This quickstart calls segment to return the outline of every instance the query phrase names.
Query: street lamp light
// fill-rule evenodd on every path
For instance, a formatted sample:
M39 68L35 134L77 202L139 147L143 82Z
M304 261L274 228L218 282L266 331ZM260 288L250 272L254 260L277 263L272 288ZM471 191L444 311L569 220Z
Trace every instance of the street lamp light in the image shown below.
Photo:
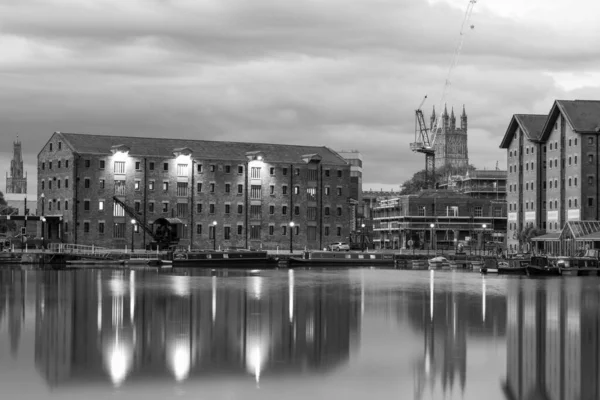
M363 222L361 225L361 251L364 252L364 233L365 225Z
M132 228L131 231L131 251L133 254L134 250L134 233L136 225L136 221L135 219L131 219Z
M292 221L291 220L289 224L290 230L290 254L292 254L293 250L293 229L295 225L296 224Z
M212 222L213 228L213 251L216 251L216 230L217 222L216 220Z

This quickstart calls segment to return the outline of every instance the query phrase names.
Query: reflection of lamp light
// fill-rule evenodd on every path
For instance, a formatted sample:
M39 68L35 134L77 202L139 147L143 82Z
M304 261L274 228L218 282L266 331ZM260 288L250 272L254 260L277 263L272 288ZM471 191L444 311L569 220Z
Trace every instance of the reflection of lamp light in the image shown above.
M216 220L212 222L213 230L213 251L216 251L216 230L217 222Z
M191 358L190 354L191 350L187 341L179 339L172 349L170 356L170 364L171 370L174 376L177 381L181 381L187 378L189 374L190 370L191 362Z
M263 278L259 276L251 276L253 277L249 277L249 291L253 298L257 300L261 298L262 292L262 283Z
M294 276L294 272L292 269L288 270L288 285L289 307L289 318L290 324L293 320L294 312L294 287L295 283Z
M189 278L182 276L172 276L171 279L172 290L176 295L184 297L188 296L190 293L190 289Z
M434 270L430 270L430 319L433 320L434 308Z
M212 319L214 325L216 318L217 297L216 276L212 276Z
M107 354L107 369L112 382L116 386L120 386L128 375L132 365L132 358L133 350L130 344L119 341L118 333L114 343L109 348Z
M486 283L485 278L482 278L482 321L485 322L486 312Z

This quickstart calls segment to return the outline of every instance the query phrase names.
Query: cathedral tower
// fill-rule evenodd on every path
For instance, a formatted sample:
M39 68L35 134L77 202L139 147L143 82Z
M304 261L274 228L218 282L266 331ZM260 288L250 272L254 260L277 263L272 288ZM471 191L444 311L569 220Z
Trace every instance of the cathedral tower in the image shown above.
M438 129L435 144L436 168L440 168L445 166L449 166L453 169L459 170L468 167L467 126L467 117L464 104L462 114L460 117L460 127L456 127L456 118L452 107L450 115L448 114L446 105L441 118L442 120ZM435 109L431 119L435 119Z
M17 138L13 145L13 159L11 160L10 177L7 173L6 182L6 193L10 193L27 194L27 176L24 172L21 143Z

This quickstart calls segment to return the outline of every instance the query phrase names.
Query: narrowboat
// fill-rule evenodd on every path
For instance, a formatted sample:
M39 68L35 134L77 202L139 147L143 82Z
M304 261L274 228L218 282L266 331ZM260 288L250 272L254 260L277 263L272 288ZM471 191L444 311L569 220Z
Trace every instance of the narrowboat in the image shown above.
M559 268L548 260L548 258L544 256L532 256L529 263L526 267L526 272L528 276L560 276L561 274L560 268Z
M277 266L277 259L270 256L267 251L241 250L234 250L230 251L177 251L172 254L172 262L173 266L201 267L205 265L212 265L219 264L225 267L233 267L251 264L255 267L255 264L267 264L273 267Z
M296 257L294 256L290 257L290 264L329 264L342 265L346 264L373 265L394 265L394 253L379 253L357 252L343 252L321 251L307 251Z
M530 259L507 259L505 260L498 261L497 270L498 274L515 275L527 275L527 267L530 263Z

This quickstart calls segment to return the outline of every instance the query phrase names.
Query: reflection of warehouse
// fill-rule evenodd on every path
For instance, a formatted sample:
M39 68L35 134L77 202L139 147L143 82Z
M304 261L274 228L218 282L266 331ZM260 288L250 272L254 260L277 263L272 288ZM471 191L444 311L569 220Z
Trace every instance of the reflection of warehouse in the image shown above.
M75 274L61 289L64 295L39 291L38 308L40 329L36 331L36 363L43 376L54 386L75 381L102 381L108 379L118 386L132 381L150 379L165 379L181 381L220 373L246 375L258 382L265 375L308 369L319 371L335 368L348 359L359 327L359 298L348 285L332 284L325 281L296 286L294 271L290 271L287 285L273 286L260 276L245 276L243 289L225 278L216 276L193 280L198 286L190 287L192 280L188 277L170 275L144 276L145 284L156 285L157 289L137 288L138 272L105 271L94 274Z
M600 399L598 359L600 355L600 320L597 310L597 305L600 300L596 287L587 287L579 280L549 281L543 286L531 281L510 280L508 295L507 344L507 377L503 386L507 399L522 400L536 398L552 400L575 399Z

